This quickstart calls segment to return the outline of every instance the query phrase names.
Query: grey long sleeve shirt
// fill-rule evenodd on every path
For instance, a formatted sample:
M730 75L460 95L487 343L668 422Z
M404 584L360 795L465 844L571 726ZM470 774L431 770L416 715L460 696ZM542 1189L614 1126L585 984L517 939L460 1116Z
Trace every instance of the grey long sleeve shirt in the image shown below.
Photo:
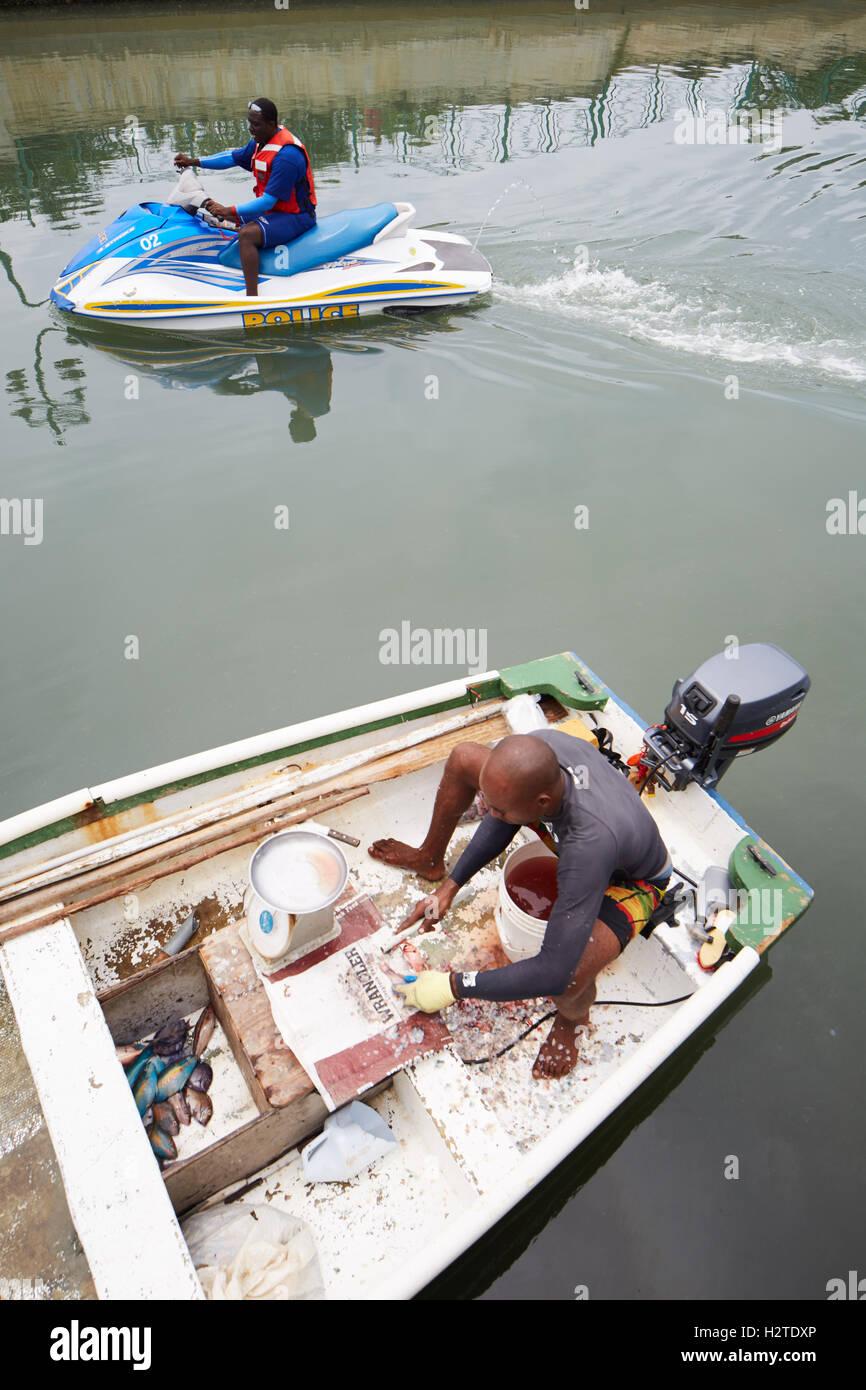
M565 789L558 815L545 823L558 844L557 895L538 956L502 968L480 972L455 972L457 996L499 1001L562 994L570 983L588 941L605 892L615 872L633 879L650 879L662 874L670 857L652 817L632 785L590 742L555 730L537 730L532 735L550 744L565 776ZM487 814L449 877L462 885L506 848L520 828Z

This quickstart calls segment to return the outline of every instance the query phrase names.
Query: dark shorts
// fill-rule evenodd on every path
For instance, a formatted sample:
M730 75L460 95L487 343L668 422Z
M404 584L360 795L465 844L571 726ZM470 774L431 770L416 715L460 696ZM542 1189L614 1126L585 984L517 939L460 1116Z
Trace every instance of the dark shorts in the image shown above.
M642 933L646 927L650 916L662 898L671 874L670 868L666 873L652 880L633 881L617 876L606 891L599 912L599 919L615 933L622 950L638 935Z
M262 248L270 248L288 243L317 224L315 216L307 213L297 213L271 212L249 220L261 228L263 235Z

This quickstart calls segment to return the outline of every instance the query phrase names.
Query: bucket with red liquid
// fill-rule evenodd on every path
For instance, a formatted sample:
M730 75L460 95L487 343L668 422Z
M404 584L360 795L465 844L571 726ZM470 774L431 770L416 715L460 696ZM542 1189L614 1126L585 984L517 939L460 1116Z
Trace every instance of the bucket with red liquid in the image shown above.
M557 857L540 839L513 851L506 860L500 881L496 920L502 946L509 959L513 962L537 955L541 947L548 920L557 895Z

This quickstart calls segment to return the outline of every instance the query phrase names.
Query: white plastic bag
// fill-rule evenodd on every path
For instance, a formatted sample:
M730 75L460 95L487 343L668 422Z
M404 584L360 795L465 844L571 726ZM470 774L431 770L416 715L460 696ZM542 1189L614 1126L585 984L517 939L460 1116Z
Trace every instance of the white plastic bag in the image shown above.
M306 1146L301 1155L304 1175L307 1181L346 1182L385 1154L397 1142L387 1125L374 1110L360 1102L354 1101L326 1119L323 1133Z
M306 1223L268 1205L241 1202L236 1204L215 1206L192 1216L182 1223L183 1233L206 1297L211 1300L310 1300L324 1298L324 1288L314 1239Z
M534 730L550 727L539 705L540 695L524 693L513 697L504 704L502 711L512 734L528 734Z
M174 205L199 207L201 202L208 196L205 191L200 181L192 168L185 168L182 172L178 181L171 193L165 200L166 204Z

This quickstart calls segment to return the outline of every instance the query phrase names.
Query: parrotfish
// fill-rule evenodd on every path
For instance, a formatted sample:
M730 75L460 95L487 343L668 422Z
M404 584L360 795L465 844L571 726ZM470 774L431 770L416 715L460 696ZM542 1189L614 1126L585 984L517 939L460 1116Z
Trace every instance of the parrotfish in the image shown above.
M118 1059L122 1066L127 1067L131 1065L140 1055L144 1049L141 1044L116 1045L116 1054Z
M185 1126L189 1125L191 1117L188 1105L183 1091L177 1091L170 1096L166 1104L170 1106L179 1124Z
M216 1019L212 1006L208 1005L199 1017L196 1023L193 1040L193 1053L199 1057L201 1057L214 1032Z
M185 1092L186 1099L192 1116L200 1125L206 1126L213 1114L213 1103L208 1095L188 1086Z
M126 1067L126 1075L129 1082L130 1086L134 1087L145 1066L152 1056L152 1050L148 1045L131 1064Z
M209 1090L213 1080L213 1072L211 1066L206 1062L199 1062L189 1079L189 1086L201 1092L206 1092Z
M158 1082L158 1075L156 1059L150 1058L147 1062L133 1090L134 1098L140 1115L144 1114L156 1097Z
M168 1160L177 1158L177 1149L172 1137L165 1133L155 1124L150 1133L150 1141L153 1151L159 1158Z
M155 1126L165 1134L172 1136L177 1135L180 1127L178 1118L168 1101L154 1102L153 1109L153 1118Z
M150 1044L154 1053L165 1057L183 1050L187 1035L188 1026L184 1018L166 1024L158 1030Z
M194 1057L169 1064L158 1080L155 1097L157 1101L166 1100L177 1091L183 1089L198 1064L198 1059Z

